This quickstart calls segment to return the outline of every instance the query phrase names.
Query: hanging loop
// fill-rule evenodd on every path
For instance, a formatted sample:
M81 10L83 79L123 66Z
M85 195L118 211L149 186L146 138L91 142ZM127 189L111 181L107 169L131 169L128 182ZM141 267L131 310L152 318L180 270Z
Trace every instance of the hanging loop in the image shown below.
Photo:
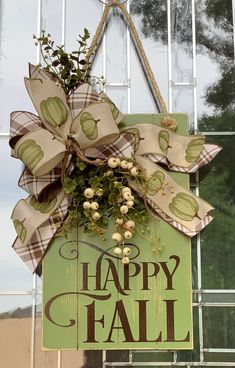
M114 6L118 4L119 3L123 4L127 2L129 0L122 0L124 1L116 0L109 0L111 1L105 0L107 1L98 0L99 2L105 5L112 5Z
M167 113L167 108L160 92L160 90L156 81L143 47L143 46L133 21L124 4L119 0L112 0L107 3L105 7L99 24L96 31L88 52L86 56L86 60L91 63L92 63L99 46L105 27L110 9L115 7L119 8L122 12L127 25L129 28L134 42L136 47L136 50L139 56L142 66L147 78L148 83L152 92L154 99L159 110L159 112ZM103 0L99 0L99 1L103 2Z

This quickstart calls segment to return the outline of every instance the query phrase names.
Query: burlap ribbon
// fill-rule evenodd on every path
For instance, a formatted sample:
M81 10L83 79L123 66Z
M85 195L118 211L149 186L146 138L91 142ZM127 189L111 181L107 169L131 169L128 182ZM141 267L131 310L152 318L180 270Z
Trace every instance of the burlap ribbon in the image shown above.
M39 116L27 112L19 111L11 113L11 133L10 144L13 156L22 160L26 167L19 181L19 185L29 193L29 197L18 202L13 211L12 218L18 236L13 246L16 251L31 270L35 271L44 255L49 244L57 232L59 227L66 217L70 200L69 196L62 191L61 178L66 161L66 169L71 171L73 167L69 164L69 158L74 155L79 155L85 160L99 160L105 165L109 157L130 157L134 154L138 167L143 169L148 180L145 190L133 180L130 184L140 196L144 197L155 212L177 229L189 236L195 235L213 219L210 213L213 207L183 188L161 167L155 163L164 163L169 169L182 172L194 172L201 166L208 162L220 151L221 147L205 144L204 136L181 136L165 128L151 123L134 125L130 127L119 129L119 124L122 120L123 116L112 101L103 93L97 94L91 86L87 84L81 85L67 98L62 88L49 74L30 65L30 78L25 78L26 87Z

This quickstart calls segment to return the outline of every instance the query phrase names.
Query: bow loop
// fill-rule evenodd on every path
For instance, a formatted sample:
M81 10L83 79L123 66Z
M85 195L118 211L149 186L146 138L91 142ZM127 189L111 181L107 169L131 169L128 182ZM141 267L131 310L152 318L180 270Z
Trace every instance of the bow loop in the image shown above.
M106 145L112 143L119 137L120 133L115 120L112 113L111 108L109 103L98 102L90 105L82 110L77 117L73 120L71 128L71 133L74 139L78 142L80 147L83 149L91 147L96 147L102 145Z
M26 88L29 94L37 112L45 127L51 132L61 137L66 138L69 133L72 120L71 113L69 106L68 107L66 96L64 92L61 87L51 80L47 79L35 79L25 78L25 82Z
M50 132L44 129L39 128L25 135L19 140L15 146L15 150L18 156L22 161L25 165L35 177L39 177L45 175L57 166L63 159L65 155L66 150L66 146L64 142L58 139Z
M143 124L138 114L133 116L133 125L123 128L123 115L104 92L98 94L87 82L81 85L67 97L58 81L42 70L30 65L30 78L25 79L26 87L39 116L26 112L15 112L11 114L11 133L10 144L13 156L21 159L26 167L19 181L19 185L27 191L30 195L27 199L19 201L13 210L12 218L18 236L13 248L34 272L41 260L51 240L67 216L71 198L62 190L63 177L73 172L76 157L89 164L106 165L110 157L129 158L134 159L141 172L145 173L146 177L144 188L133 179L130 184L152 209L166 221L183 233L192 237L213 219L210 213L213 208L208 204L181 187L171 176L155 163L162 163L172 170L183 172L193 172L208 162L220 151L221 147L205 144L204 136L183 136L172 132L156 123L153 115L149 115L149 123Z

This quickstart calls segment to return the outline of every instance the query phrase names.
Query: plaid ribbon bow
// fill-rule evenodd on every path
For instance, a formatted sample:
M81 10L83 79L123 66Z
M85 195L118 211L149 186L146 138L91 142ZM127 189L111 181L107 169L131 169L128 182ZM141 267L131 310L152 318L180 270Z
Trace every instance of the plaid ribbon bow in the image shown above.
M71 198L62 190L61 181L65 161L71 157L68 142L76 142L79 151L84 159L102 160L105 164L110 156L117 157L130 157L135 154L136 161L140 168L144 168L147 176L151 178L158 172L174 189L174 195L170 195L162 200L157 193L148 193L146 199L155 212L173 226L187 235L192 236L196 234L212 220L210 213L211 206L178 185L164 169L155 163L162 163L172 170L183 172L195 172L198 168L211 160L221 150L218 146L205 144L203 136L183 137L153 124L145 124L119 129L118 125L124 117L112 101L103 93L97 94L89 84L83 84L67 97L58 83L51 75L29 64L29 78L25 78L26 87L38 114L37 116L29 112L15 111L11 115L10 145L12 149L12 156L23 161L25 168L19 180L19 186L29 194L28 198L19 201L13 210L12 219L18 236L12 246L29 268L34 272L40 263L51 241L57 232L59 226L66 218ZM181 203L180 212L190 207L195 213L191 220L178 212L177 203ZM143 197L142 191L134 181L129 184ZM153 135L159 138L154 140ZM70 165L69 170L74 169Z

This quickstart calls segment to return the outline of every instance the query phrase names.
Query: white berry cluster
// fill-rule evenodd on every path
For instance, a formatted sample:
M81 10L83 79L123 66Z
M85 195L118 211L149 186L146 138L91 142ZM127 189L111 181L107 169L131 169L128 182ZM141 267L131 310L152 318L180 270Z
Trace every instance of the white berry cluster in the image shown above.
M95 195L99 197L103 195L102 190L103 189L99 189L95 194L95 191L91 188L86 188L84 191L84 195L87 200L83 202L83 208L86 210L90 210L91 212L92 219L95 221L97 221L100 219L101 215L97 210L98 210L99 206L98 202L94 200L93 202L93 199ZM88 201L89 200L91 201Z
M108 165L111 169L120 168L129 171L131 176L136 176L138 175L138 171L137 167L135 167L131 161L127 161L126 159L123 159L111 157L108 161Z
M122 263L127 264L130 262L128 256L131 251L129 247L121 248L121 244L124 244L125 240L131 239L133 235L135 226L135 222L129 219L128 219L127 215L130 209L132 209L134 205L134 197L129 187L125 187L121 189L122 197L122 202L120 208L120 218L116 218L116 228L117 232L112 233L112 238L117 244L113 252L118 255L123 254Z

